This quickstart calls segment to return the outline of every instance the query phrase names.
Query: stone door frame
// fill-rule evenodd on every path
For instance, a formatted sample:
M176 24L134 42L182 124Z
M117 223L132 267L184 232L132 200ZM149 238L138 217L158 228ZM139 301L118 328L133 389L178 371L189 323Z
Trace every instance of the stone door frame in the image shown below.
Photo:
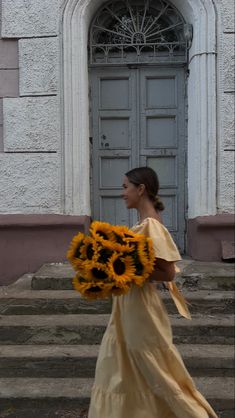
M188 99L188 218L204 215L216 215L216 170L217 148L217 123L216 93L217 85L216 58L216 38L217 12L214 0L170 0L178 9L188 23L193 24L193 42L189 52ZM64 185L64 197L65 213L69 214L90 215L90 166L89 121L88 68L87 45L89 27L91 20L100 6L106 1L102 0L65 0L62 15L62 28L61 60L62 72L62 102Z

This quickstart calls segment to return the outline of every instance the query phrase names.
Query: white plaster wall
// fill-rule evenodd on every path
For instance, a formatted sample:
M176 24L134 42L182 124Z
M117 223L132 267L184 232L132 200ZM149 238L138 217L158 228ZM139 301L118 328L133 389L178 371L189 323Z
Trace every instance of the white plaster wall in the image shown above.
M61 123L59 75L60 60L59 41L59 11L62 0L2 0L2 17L1 34L2 38L19 38L19 77L20 81L19 98L12 99L8 98L3 98L3 151L0 155L0 213L63 213L62 196L63 183L62 168L61 141Z
M235 38L234 33L224 33L222 39L222 50L223 54L222 59L223 66L222 71L222 78L223 88L224 92L229 92L234 91L234 87L235 65Z
M235 23L234 2L233 0L219 0L220 4L221 2L222 12L222 23L223 31L226 32L234 32Z
M14 37L18 38L42 36L58 35L59 27L59 12L60 0L2 0L2 29L1 31L2 37L10 38Z
M88 25L93 14L103 1L71 0L2 0L2 36L10 38L32 38L19 40L20 64L20 96L46 95L42 98L4 99L4 150L13 154L0 154L1 163L1 190L8 194L8 187L2 187L4 182L9 183L6 167L14 180L13 197L0 198L0 211L44 212L63 209L58 202L62 201L63 169L64 160L60 156L61 149L67 164L67 170L65 182L66 211L72 213L89 214L89 151L88 136L87 61L86 46ZM230 213L233 209L232 195L233 131L232 97L234 89L232 85L233 54L231 41L234 30L234 0L175 0L171 1L183 12L185 19L194 25L194 42L190 52L190 73L189 99L190 109L189 114L190 124L189 137L190 141L189 152L189 213L190 217L207 214L214 214L214 185L217 176L217 211ZM46 205L37 202L33 192L29 190L33 185L28 178L27 199L20 199L21 177L26 180L26 173L18 167L25 162L30 171L30 164L36 164L38 174L46 175L45 183ZM217 102L210 97L211 102L216 108L218 135L214 129L212 118L216 111L206 103L198 110L209 84L214 82L216 77L216 91L210 90L212 95L217 94ZM64 55L58 50L59 29L62 19L59 9L69 3L71 4L63 20L67 22L64 27L73 26L73 30L64 33ZM63 94L63 87L67 93L65 98L67 114L63 114L62 108L59 116L59 103L50 105L55 98L46 96L57 93L60 99ZM57 162L57 170L45 171L45 162L47 157ZM63 124L71 141L63 144L60 128L60 123L64 116ZM210 4L217 5L217 29L209 20L214 18ZM200 138L201 155L195 153L195 143ZM200 72L203 80L201 84L194 83L194 78ZM58 79L62 80L62 70L66 70L67 78L60 86ZM203 113L208 114L209 124L205 125L201 117ZM42 154L29 154L33 152L52 152L58 151L58 155ZM49 184L54 184L58 181L58 187L54 187L52 195ZM217 52L217 74L213 61ZM77 181L82 172L83 182ZM217 173L216 170L216 150L217 152ZM215 140L206 141L209 137ZM82 7L77 7L78 2ZM26 153L21 155L16 152Z
M234 152L228 151L223 151L222 156L220 163L221 176L220 181L220 213L234 213L234 192L235 188L234 163Z
M235 6L233 0L223 0L221 3L221 19L219 20L218 37L218 121L219 131L218 146L217 150L218 154L217 179L217 207L218 213L234 213L235 204L234 199L235 157L235 129L234 118L235 110L234 106L235 98L235 68L234 64L235 54L235 41L234 22Z
M59 167L60 161L57 154L0 154L0 213L47 213L60 211L60 200L59 195L60 183L59 174L60 170Z
M234 105L235 97L233 92L229 93L224 93L222 96L222 101L221 106L223 110L223 126L222 124L223 131L223 135L221 139L221 144L220 144L222 151L231 151L235 149L235 123L234 119L235 111ZM232 171L231 169L231 173L232 175Z
M4 152L17 152L54 151L58 151L60 129L59 128L59 105L57 97L24 97L20 98L4 98L3 103L4 131Z
M41 95L56 94L58 87L59 63L59 44L57 36L52 38L45 38L23 39L19 40L19 57L20 79L20 95Z

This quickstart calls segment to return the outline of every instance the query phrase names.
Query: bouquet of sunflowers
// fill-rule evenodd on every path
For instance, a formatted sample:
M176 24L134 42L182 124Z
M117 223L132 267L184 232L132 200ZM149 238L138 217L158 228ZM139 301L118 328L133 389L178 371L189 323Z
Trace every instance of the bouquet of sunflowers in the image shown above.
M93 221L90 227L90 235L86 235L79 233L74 237L67 253L67 257L76 272L73 282L74 288L78 291L85 297L91 299L103 298L127 293L133 283L138 286L142 286L152 271L154 266L154 253L151 239L140 234L136 234L125 226L116 226L103 222Z

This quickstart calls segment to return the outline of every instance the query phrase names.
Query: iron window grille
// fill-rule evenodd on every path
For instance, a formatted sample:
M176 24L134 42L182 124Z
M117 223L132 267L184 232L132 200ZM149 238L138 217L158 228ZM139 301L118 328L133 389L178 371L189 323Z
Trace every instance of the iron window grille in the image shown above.
M89 44L89 63L97 65L154 63L161 62L187 62L187 52L191 44L192 32L192 26L186 24L182 16L176 8L168 0L120 0L116 1L112 0L103 5L95 17L90 27Z

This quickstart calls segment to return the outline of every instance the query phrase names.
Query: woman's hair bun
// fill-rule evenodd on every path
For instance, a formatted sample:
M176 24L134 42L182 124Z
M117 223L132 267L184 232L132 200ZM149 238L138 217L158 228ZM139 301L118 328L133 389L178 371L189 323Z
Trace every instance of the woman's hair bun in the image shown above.
M155 196L154 201L154 205L155 209L159 211L163 211L165 208L164 204L163 203L159 197L160 196Z

